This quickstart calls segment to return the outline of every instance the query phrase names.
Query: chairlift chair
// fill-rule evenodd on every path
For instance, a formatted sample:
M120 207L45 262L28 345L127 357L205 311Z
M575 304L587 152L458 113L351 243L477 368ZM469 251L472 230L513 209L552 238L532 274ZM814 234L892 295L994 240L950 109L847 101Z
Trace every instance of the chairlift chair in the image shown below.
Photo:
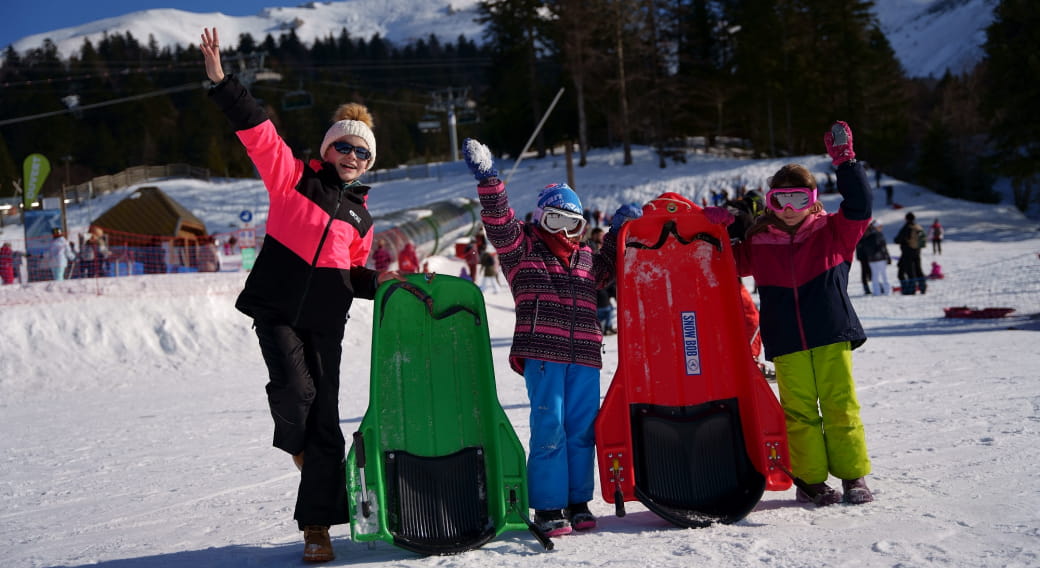
M433 133L440 132L441 128L441 120L437 115L431 114L427 114L422 117L417 124L418 128L425 133Z
M287 93L283 96L282 105L283 111L296 110L308 108L313 105L313 98L310 92L301 88Z

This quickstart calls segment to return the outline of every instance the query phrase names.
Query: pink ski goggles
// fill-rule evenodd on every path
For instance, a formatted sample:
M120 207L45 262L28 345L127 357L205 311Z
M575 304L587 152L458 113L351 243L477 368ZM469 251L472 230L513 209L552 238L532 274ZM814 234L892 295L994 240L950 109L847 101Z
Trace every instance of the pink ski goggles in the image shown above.
M789 207L795 211L804 211L813 205L817 200L817 189L802 188L774 188L769 190L766 195L766 206L775 211L780 212Z

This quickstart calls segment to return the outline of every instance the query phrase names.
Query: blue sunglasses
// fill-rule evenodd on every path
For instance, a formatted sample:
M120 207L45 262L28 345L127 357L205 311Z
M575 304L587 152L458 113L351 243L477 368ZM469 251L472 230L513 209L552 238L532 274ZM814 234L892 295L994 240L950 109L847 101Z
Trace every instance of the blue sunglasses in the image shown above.
M370 159L372 155L371 151L365 148L353 145L349 143L341 141L331 143L335 150L344 155L349 155L352 151L358 159L365 160Z

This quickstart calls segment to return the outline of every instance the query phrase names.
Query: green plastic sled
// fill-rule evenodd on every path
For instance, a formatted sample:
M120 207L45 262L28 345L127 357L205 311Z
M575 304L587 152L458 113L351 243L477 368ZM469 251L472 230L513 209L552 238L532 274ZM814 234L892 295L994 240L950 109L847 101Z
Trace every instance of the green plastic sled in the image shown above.
M489 334L482 294L472 282L451 276L418 274L382 285L375 296L369 406L347 456L347 489L350 496L351 535L355 541L385 541L420 554L453 554L480 547L506 530L531 530L548 550L553 545L528 519L526 460L524 450L497 397Z

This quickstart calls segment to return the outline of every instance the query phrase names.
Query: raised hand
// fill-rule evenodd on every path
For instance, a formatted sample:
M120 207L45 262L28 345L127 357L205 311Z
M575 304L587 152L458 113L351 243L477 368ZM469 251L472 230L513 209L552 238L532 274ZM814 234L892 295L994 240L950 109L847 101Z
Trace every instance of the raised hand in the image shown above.
M615 212L611 221L611 229L615 231L619 230L622 224L631 220L636 219L642 216L642 209L637 203L633 202L620 206Z
M498 177L498 172L494 166L494 161L491 152L487 146L474 139L468 138L463 141L463 154L465 162L477 181L482 182L488 179Z
M216 28L205 28L202 37L201 50L204 56L205 67L208 78L215 83L221 82L225 77L220 60L219 39Z
M836 121L832 126L829 132L824 135L825 148L832 159L832 164L835 166L855 158L855 153L853 149L853 138L851 130L846 122L842 121Z

